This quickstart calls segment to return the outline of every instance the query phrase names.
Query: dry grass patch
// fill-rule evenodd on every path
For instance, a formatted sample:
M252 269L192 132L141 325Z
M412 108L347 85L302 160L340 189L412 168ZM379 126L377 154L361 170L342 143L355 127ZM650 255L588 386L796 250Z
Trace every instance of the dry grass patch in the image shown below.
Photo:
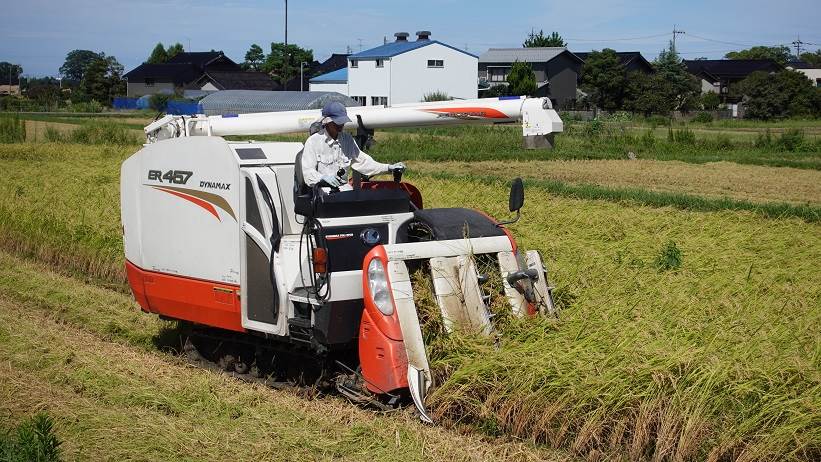
M518 176L525 178L554 180L574 184L592 184L602 186L625 188L640 188L653 191L694 194L707 197L728 198L757 202L787 202L797 204L821 204L821 171L780 167L768 167L736 164L727 162L696 164L673 161L639 160L574 160L564 161L499 162L495 161L465 162L410 162L410 169L415 172L424 173L446 172L460 174L487 175L512 178Z

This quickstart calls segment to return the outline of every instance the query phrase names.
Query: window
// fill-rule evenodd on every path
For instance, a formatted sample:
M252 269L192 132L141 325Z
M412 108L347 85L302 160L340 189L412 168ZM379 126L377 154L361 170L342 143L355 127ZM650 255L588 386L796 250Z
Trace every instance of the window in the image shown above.
M364 96L351 96L351 100L352 99L362 106L365 106L366 104L366 97Z
M503 67L488 67L488 80L492 82L502 82L506 81L507 75L509 71L509 68Z
M377 59L376 62L376 66L377 68L381 68L384 67L384 60L382 59Z
M388 102L388 98L383 96L372 96L371 99L371 105L375 106L378 105L383 105L387 106Z
M816 86L820 88L821 88L821 78L817 79L816 80Z
M443 60L427 60L427 67L432 68L440 68L444 67Z
M350 67L353 68L358 68L358 60L350 60Z
M145 86L148 87L154 86L155 80L151 78L146 78L145 81Z

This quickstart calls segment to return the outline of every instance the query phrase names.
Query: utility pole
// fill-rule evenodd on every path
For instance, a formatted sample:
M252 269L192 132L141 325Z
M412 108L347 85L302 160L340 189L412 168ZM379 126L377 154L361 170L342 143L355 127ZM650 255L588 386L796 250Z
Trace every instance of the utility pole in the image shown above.
M800 36L801 35L798 35L796 40L792 42L792 44L796 49L796 59L800 61L801 51L801 47L806 43L802 41L801 42Z
M672 40L673 50L676 50L676 36L679 34L684 34L687 32L679 30L676 29L676 25L675 24L672 33Z
M362 39L360 38L357 39L359 43L359 50L361 53L362 49Z
M288 0L285 0L285 18L284 53L283 78L283 85L285 90L287 90L287 77L289 60L288 45Z

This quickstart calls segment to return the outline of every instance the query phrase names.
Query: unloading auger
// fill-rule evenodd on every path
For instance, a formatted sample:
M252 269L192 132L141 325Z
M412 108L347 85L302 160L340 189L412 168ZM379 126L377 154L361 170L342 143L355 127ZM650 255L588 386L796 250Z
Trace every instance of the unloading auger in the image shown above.
M129 285L143 311L184 322L231 346L223 366L272 374L281 355L296 355L332 369L338 391L355 401L394 404L409 395L425 421L431 422L423 404L432 379L414 296L411 271L423 267L430 272L434 295L447 332L459 327L491 335L494 331L493 318L476 258L490 259L501 273L504 295L517 316L555 313L543 259L537 251L521 251L503 223L479 211L464 208L424 209L421 192L395 174L394 181L354 180L353 190L319 195L304 186L300 169L302 143L227 141L222 136L307 132L319 115L319 110L215 116L165 116L145 128L148 144L121 165L121 201L124 244ZM562 122L546 98L507 97L382 107L354 107L347 109L362 146L375 128L521 122L526 147L551 147L554 134L562 131ZM511 189L509 208L518 217L524 198L522 181L516 178Z

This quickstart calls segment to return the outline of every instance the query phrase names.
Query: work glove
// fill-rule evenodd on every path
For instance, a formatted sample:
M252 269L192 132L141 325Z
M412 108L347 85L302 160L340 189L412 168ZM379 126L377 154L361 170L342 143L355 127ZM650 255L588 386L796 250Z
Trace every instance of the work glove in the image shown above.
M325 175L320 179L323 181L329 186L335 188L339 187L342 183L340 179L338 177L331 175Z
M406 168L405 164L402 162L397 162L399 163L392 164L388 166L388 171L391 172L398 170L404 171Z

